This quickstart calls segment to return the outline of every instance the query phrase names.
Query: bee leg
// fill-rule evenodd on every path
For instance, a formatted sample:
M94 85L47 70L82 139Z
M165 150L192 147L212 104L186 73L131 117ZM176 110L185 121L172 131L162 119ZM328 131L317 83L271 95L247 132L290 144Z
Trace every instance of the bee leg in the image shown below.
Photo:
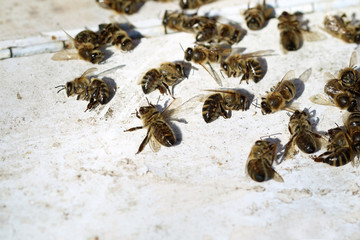
M136 154L140 153L144 148L149 141L151 136L150 137L150 132L151 128L150 126L147 132L147 135L146 136L142 142Z
M87 107L84 112L85 112L90 109L91 109L95 106L96 106L98 102L95 100L95 102L93 98L91 98L89 104L88 103Z
M125 130L124 131L124 132L128 132L138 130L143 128L143 126L137 126L139 127L135 127Z
M223 118L228 119L229 118L229 114L225 109L223 105L224 104L220 104L220 114Z
M171 91L168 86L165 82L162 82L163 85L169 94L173 99L175 99L171 92Z
M324 162L325 158L322 156L325 156L331 154L331 153L332 152L328 151L326 152L325 152L322 154L316 157L317 156L311 156L312 159L316 162Z

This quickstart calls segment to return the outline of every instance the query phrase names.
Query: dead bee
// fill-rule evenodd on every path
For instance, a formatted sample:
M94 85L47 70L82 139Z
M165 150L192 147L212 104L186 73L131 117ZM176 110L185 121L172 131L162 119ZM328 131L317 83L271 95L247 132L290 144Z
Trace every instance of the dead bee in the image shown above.
M248 101L247 96L238 92L234 90L205 90L208 91L215 92L215 94L208 96L204 103L202 110L202 115L206 123L209 123L215 120L220 116L225 118L229 118L229 113L226 111L232 111L232 110L236 111L241 110L243 111L247 109L247 105Z
M313 153L319 148L319 144L316 138L320 138L322 136L312 131L312 127L309 120L310 116L306 111L299 112L301 111L296 110L290 118L290 121L288 127L291 137L288 143L285 145L284 158L286 158L290 152L294 153L294 144L296 144L299 149L303 152L309 154Z
M180 7L183 9L194 9L198 8L203 5L216 1L217 0L180 0Z
M345 122L345 126L350 138L352 142L352 146L354 151L356 155L356 161L354 160L353 162L355 166L358 166L359 164L360 150L360 112L353 112L349 114Z
M168 93L173 97L169 88L169 86L173 86L179 81L185 78L186 76L183 65L180 63L166 62L161 64L159 68L154 68L145 73L139 84L141 84L142 89L145 94L147 94L157 89L159 90L161 94Z
M117 12L117 13L121 13L132 14L138 11L145 2L144 0L96 0L96 1L101 7L111 9Z
M261 110L263 114L267 114L272 113L285 108L286 104L294 98L296 93L296 87L291 79L295 78L293 69L287 73L285 75L281 81L275 86L267 96L262 98L261 106ZM303 73L299 78L300 80L304 82L310 77L311 73L311 68Z
M213 69L210 63L216 63L222 61L222 59L231 54L231 48L225 48L219 45L212 45L208 46L202 45L198 45L193 48L187 48L185 51L184 58L188 61L193 61L193 62L201 65L215 80L219 85L219 86L223 86L220 78L216 72ZM205 66L205 64L208 64L212 72L209 71Z
M58 92L65 90L68 97L75 95L77 95L77 100L82 100L89 101L89 103L85 111L86 111L95 107L99 104L106 104L109 99L109 89L106 83L102 80L98 78L93 77L89 79L87 76L91 73L97 70L97 68L90 68L83 73L80 77L76 78L72 81L68 82L64 85L60 85L55 88L61 88Z
M350 138L347 132L343 130L339 127L328 130L330 138L329 139L329 143L327 147L327 151L322 154L318 156L312 156L313 160L317 162L323 162L335 167L341 166L354 161L354 151L352 147L352 143Z
M333 36L338 38L348 43L355 43L359 44L360 42L360 30L359 26L355 26L351 24L351 22L347 19L346 14L342 14L341 16L337 15L329 15L325 16L324 20L324 24L325 30L326 31Z
M264 140L257 140L251 149L246 165L246 171L249 176L255 181L260 182L266 181L272 179L279 182L283 182L283 178L271 167L276 157L277 142L274 144L268 141Z
M111 23L107 24L100 24L99 27L99 35L100 41L102 45L109 43L118 47L122 50L125 51L129 51L131 50L133 46L133 42L132 40L127 33L127 32L122 29L119 24L115 23Z
M196 37L196 41L198 42L217 43L226 43L230 45L230 46L234 44L239 42L242 38L244 34L243 34L241 29L232 25L228 24L217 24L216 21L208 21L204 23L206 24L199 24L199 25L196 29L197 34Z
M136 154L140 153L144 148L149 141L152 151L156 152L160 150L161 145L168 147L174 146L176 142L176 137L173 131L167 122L176 113L177 107L181 101L178 97L162 112L158 111L155 106L148 101L148 106L144 106L140 107L139 111L136 110L136 116L143 121L143 126L134 127L129 129L125 130L125 132L132 131L144 128L147 128L147 132L146 136L142 142Z
M228 77L238 77L242 76L240 83L245 80L247 84L249 79L253 79L257 83L262 77L263 70L262 72L261 66L259 62L256 58L268 55L273 51L271 50L261 50L263 51L258 51L246 54L236 54L228 57L226 60L221 63L221 67Z
M353 112L358 110L358 105L356 97L349 91L344 88L339 80L334 76L328 72L325 73L325 79L329 79L325 85L324 90L325 96L322 94L317 94L310 97L310 101L317 104L323 105L327 105L339 107L341 109L345 109L349 111L349 112Z
M263 0L263 4L257 4L255 7L251 8L250 7L248 3L248 8L244 13L246 23L249 29L253 30L257 30L261 29L264 25L265 21L269 19L271 16L273 12L273 8L267 8L266 5L266 0Z
M94 64L98 63L104 58L104 53L99 49L100 45L99 36L97 33L90 30L84 30L77 34L75 38L71 37L68 33L64 31L67 36L71 39L73 43L75 48L77 49L77 53L66 50L60 51L53 55L52 60L59 61L63 60L82 59L90 62Z
M360 88L359 84L360 80L360 75L359 71L355 69L355 66L357 62L357 55L355 51L354 51L351 56L349 66L341 70L338 76L338 79L341 80L341 84L348 90L353 93L355 93L360 96Z

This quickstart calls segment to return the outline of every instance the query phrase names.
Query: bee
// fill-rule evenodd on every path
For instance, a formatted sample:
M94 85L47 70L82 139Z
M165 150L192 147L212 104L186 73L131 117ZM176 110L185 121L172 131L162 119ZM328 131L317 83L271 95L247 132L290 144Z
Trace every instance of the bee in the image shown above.
M119 48L124 51L128 51L132 49L133 45L133 41L132 40L127 33L127 32L122 29L119 25L119 24L114 23L111 23L107 24L100 24L99 27L99 36L101 44L106 45L104 44L111 43Z
M246 54L237 54L230 56L224 61L221 63L221 67L228 77L238 77L242 76L240 83L245 80L247 84L249 79L253 79L257 83L262 77L263 72L261 66L259 62L256 58L270 54L273 50L261 50L263 51L258 51Z
M198 45L193 48L187 48L185 51L184 58L188 61L192 61L197 64L200 64L215 80L218 84L219 86L223 86L220 78L216 72L215 72L210 63L217 63L219 62L231 53L231 49L230 48L226 48L219 45L212 45L208 46L202 45ZM212 72L212 73L206 68L205 64L208 64Z
M346 14L342 14L341 16L337 15L329 15L325 16L323 23L326 31L333 36L338 38L348 43L355 43L359 44L360 42L360 28L357 26L352 25L350 21L348 20L347 19Z
M206 123L209 123L215 120L220 116L225 118L229 118L229 113L226 111L232 111L232 110L236 111L241 110L243 111L247 109L248 101L247 96L238 92L234 90L205 90L208 91L215 92L215 94L208 96L204 103L202 110L202 115Z
M273 8L267 8L266 5L266 0L263 0L263 4L257 4L255 7L251 8L250 7L248 3L248 8L244 13L246 23L249 29L253 30L257 30L261 29L264 25L265 21L269 19L271 16L273 12Z
M180 7L183 9L194 9L198 8L203 5L216 1L217 0L180 0Z
M97 68L90 68L85 71L80 77L76 78L72 81L67 82L65 85L60 85L55 88L60 88L57 93L65 89L68 97L72 96L77 95L77 100L90 101L85 111L90 110L94 108L99 104L106 104L109 99L109 89L106 83L102 80L98 78L93 77L89 79L88 75L97 70Z
M359 95L360 95L360 87L358 86L360 81L360 75L359 71L355 69L355 66L357 62L357 55L355 51L354 51L351 56L349 65L350 66L343 69L339 72L338 78L341 82L342 86L343 86L348 90Z
M328 72L325 73L325 79L329 79L325 85L324 90L325 96L321 94L317 94L310 97L310 101L317 104L323 105L327 105L339 107L341 109L345 109L350 112L358 111L358 103L355 95L344 88L339 80L334 76Z
M360 147L360 112L353 112L349 114L345 122L345 127L347 131L352 142L352 146L354 151L356 155L356 163L354 160L353 164L357 166L359 165Z
M136 110L136 116L143 121L143 126L134 127L129 129L125 130L125 132L132 131L144 128L147 128L147 132L146 136L142 142L136 154L140 153L144 148L149 141L151 149L155 152L159 151L162 145L168 147L174 146L176 142L176 137L172 129L167 122L168 114L170 112L169 107L174 104L175 101L180 101L176 99L162 112L158 111L155 106L148 101L148 106L144 106L140 107L139 111Z
M329 139L329 143L327 147L327 151L320 155L316 157L312 155L312 159L316 162L323 162L335 167L341 166L354 161L354 151L352 147L352 143L348 133L339 127L328 130L330 138Z
M271 89L271 91L267 96L262 98L261 106L261 110L263 114L267 114L272 113L285 108L286 104L294 98L296 93L296 87L291 79L294 79L294 71L292 70L287 72L283 78L275 87ZM303 73L299 78L303 82L309 78L311 74L311 68Z
M257 140L251 149L246 165L246 171L249 176L255 181L260 182L266 181L272 179L279 182L284 182L283 178L271 167L276 157L277 146L278 144L277 142L274 144L269 141L263 140Z
M100 62L104 58L104 53L99 49L100 45L99 36L97 33L90 30L84 30L77 34L74 38L64 31L67 36L71 39L78 53L74 53L66 50L58 52L53 55L52 60L58 61L61 60L82 59L91 63L96 64Z
M218 43L222 43L224 42L230 45L230 46L234 44L239 42L242 38L244 34L243 34L241 29L232 25L228 24L217 24L216 21L208 21L200 25L196 28L197 35L196 36L196 41L199 42Z
M96 1L100 6L104 8L108 8L113 10L117 12L117 13L121 13L132 14L138 11L144 3L146 1L142 0L96 0Z
M166 62L161 64L159 68L154 68L145 73L145 74L141 80L140 84L144 93L147 94L157 89L159 90L161 94L168 93L173 97L169 88L169 86L173 86L179 81L187 77L184 71L184 66L180 63Z
M205 22L211 21L211 19L205 16L197 16L197 13L189 15L182 12L174 11L170 12L166 10L163 17L162 22L162 24L164 27L165 34L167 34L167 27L176 31L189 32L193 33L194 32L196 27L195 26L199 24L205 24Z
M294 149L294 144L296 144L299 149L303 152L309 154L314 153L318 149L319 145L317 138L321 138L320 135L312 131L312 127L309 120L310 116L308 112L296 110L290 118L288 127L291 137L289 141L285 146L284 157L286 158L289 152Z
M303 41L303 38L302 33L300 27L300 23L295 14L289 14L289 13L285 11L279 16L278 21L279 19L278 27L280 31L280 38L281 44L286 50L293 51L299 49Z

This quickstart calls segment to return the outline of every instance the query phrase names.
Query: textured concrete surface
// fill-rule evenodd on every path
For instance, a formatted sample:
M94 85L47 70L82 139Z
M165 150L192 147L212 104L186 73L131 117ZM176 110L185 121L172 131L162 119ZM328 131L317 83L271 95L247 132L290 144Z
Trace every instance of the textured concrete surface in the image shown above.
M134 155L147 131L123 132L127 128L142 125L133 112L147 102L137 82L147 70L165 61L183 60L183 54L179 44L185 47L193 46L194 36L184 32L143 38L132 52L123 53L110 46L114 54L103 64L97 66L100 72L122 64L127 66L107 74L116 87L116 93L109 103L90 112L84 112L87 103L66 97L64 92L57 94L54 87L74 79L94 65L83 61L51 61L52 53L0 61L0 69L2 105L0 109L0 239L261 239L360 239L360 189L359 170L349 165L337 168L315 163L303 153L274 167L284 179L284 184L273 181L258 184L245 175L245 164L253 143L260 138L271 135L285 145L290 137L287 127L289 117L285 111L263 116L260 109L253 106L246 112L233 112L230 119L220 119L206 125L201 116L201 104L185 116L187 124L174 122L174 127L181 140L176 147L162 149L154 154L148 145L141 154ZM319 30L325 12L316 11L305 15L313 29L326 37L323 41L305 42L300 51L283 54L280 48L276 19L271 20L266 28L256 32L250 31L236 47L246 48L245 52L273 49L277 55L266 58L267 73L259 83L238 84L239 79L228 78L222 79L225 88L244 88L258 100L291 69L298 76L311 66L313 75L304 83L303 93L293 102L295 106L315 111L316 130L324 132L342 122L343 111L330 106L315 105L308 100L309 96L322 92L325 81L323 74L327 71L334 73L347 65L352 51L360 53L356 45L344 43ZM44 18L49 17L49 21L31 20L29 8L24 6L5 10L16 14L1 15L1 22L16 22L16 28L1 37L5 41L31 35L36 31L57 31L56 22L71 30L107 21L109 13L99 8L91 1L78 1L79 6L41 1L28 4L38 4L55 9L66 9L57 14L47 12L42 8L33 8ZM189 78L174 87L174 95L185 101L198 94L204 94L203 89L213 89L219 87L200 65L197 70L191 70ZM152 24L160 23L164 3L148 2L140 12L128 18L139 23L149 13ZM161 107L169 103L169 98L154 91L146 97ZM237 12L226 5L226 0L208 6L201 11L217 8ZM335 9L330 13L345 11L349 14L360 11L360 5L351 8ZM68 16L78 17L86 15L90 14L89 22L70 21ZM228 13L228 18L240 21L244 28L243 17ZM178 7L173 3L166 3L172 10ZM25 23L35 27L32 31ZM103 11L104 16L94 14Z

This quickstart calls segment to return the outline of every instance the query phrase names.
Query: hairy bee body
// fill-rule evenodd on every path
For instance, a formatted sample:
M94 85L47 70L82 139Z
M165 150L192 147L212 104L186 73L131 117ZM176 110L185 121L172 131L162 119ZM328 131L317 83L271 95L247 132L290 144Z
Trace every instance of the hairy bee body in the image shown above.
M246 171L248 174L254 181L261 182L273 179L280 182L284 182L283 181L282 177L271 167L276 157L277 143L274 144L268 141L264 140L257 140L253 146L248 157L246 167Z
M328 146L326 152L316 157L313 157L314 161L326 163L332 166L338 167L346 164L350 162L354 161L354 152L352 146L351 140L348 134L343 130L339 127L328 130L330 137Z
M358 104L355 96L344 88L341 84L338 79L332 79L328 81L324 87L324 91L330 98L334 103L336 106L342 109L346 109L350 112L355 112L358 108Z
M109 8L119 13L133 14L133 13L137 12L144 3L146 1L140 0L96 0L100 5L101 6L105 8Z
M124 51L128 51L132 49L133 45L133 41L132 40L127 33L127 32L122 29L121 28L118 24L114 23L110 23L108 24L100 24L99 27L99 37L102 44L105 44L110 43L118 47L122 50Z
M274 9L270 8L266 8L266 4L264 0L262 4L257 4L256 6L252 8L248 8L244 13L246 23L249 29L253 30L257 30L261 29L264 25L265 21L269 19Z
M140 153L151 139L154 138L156 142L164 146L169 147L173 146L176 142L176 138L174 132L168 124L163 117L163 113L158 111L155 106L149 103L149 105L140 107L139 111L135 115L143 121L143 126L139 127L131 128L124 131L132 131L143 128L147 128L147 132L146 136L142 142L136 154ZM160 149L156 149L156 151L158 150Z
M279 19L278 27L280 31L280 40L281 44L286 50L290 51L294 51L300 48L301 45L303 41L303 38L302 33L300 27L300 23L297 19L296 15L292 14L289 14L288 12L284 12L279 16L278 20Z
M345 126L348 132L350 139L351 139L353 148L356 154L359 155L360 153L360 112L354 112L350 113L345 123Z
M220 116L224 117L225 119L230 117L227 111L235 110L236 111L240 110L244 111L247 107L247 98L246 96L235 91L229 90L208 90L210 91L219 92L209 96L205 101L202 110L202 116L206 123L209 123L215 120Z
M103 58L104 57L104 53L99 50L100 44L99 40L99 36L97 33L90 30L84 30L77 34L74 39L75 47L78 51L79 56L83 59L87 61L89 61L95 64L96 63L100 62Z
M284 108L287 102L291 101L295 96L296 92L296 88L292 81L288 80L286 80L279 83L278 84L273 91L268 94L267 96L262 98L261 107L261 109L263 114L267 114L275 112Z
M203 5L216 1L217 0L180 0L180 7L183 9L193 9L198 8Z
M333 36L338 38L348 43L360 43L360 28L357 26L351 24L351 21L347 20L345 14L344 14L340 16L338 15L329 15L325 16L323 23L326 31Z
M90 82L90 86L88 88L88 95L87 93L90 102L88 105L86 110L91 109L97 106L99 102L101 104L105 104L108 102L109 98L109 89L107 84L102 80L98 78L91 78Z
M253 79L256 83L257 82L261 79L262 75L262 71L261 66L258 60L254 58L250 58L244 59L240 54L236 54L227 58L221 65L222 68L228 77L238 77L242 76L242 78L239 83L244 80L245 80L247 84L249 79Z

